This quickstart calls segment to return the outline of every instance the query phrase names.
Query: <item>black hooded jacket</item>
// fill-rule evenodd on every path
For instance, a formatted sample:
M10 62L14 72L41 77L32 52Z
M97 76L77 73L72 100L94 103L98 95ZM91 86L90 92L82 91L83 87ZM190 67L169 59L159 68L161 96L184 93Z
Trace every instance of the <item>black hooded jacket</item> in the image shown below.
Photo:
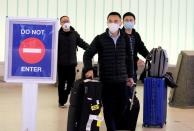
M68 32L64 32L62 28L60 28L58 38L58 65L67 66L76 66L77 64L77 45L85 50L90 46L80 37L80 36L77 31L75 31L73 27L70 27L70 31Z
M134 70L136 71L138 69L137 62L139 59L137 55L138 53L144 57L145 58L148 56L149 52L141 39L141 38L138 32L134 31L136 30L134 28L132 31L132 34L128 35L127 33L128 37L134 36L133 37L135 38L135 42L133 46L134 54ZM122 31L125 32L125 28L123 28Z

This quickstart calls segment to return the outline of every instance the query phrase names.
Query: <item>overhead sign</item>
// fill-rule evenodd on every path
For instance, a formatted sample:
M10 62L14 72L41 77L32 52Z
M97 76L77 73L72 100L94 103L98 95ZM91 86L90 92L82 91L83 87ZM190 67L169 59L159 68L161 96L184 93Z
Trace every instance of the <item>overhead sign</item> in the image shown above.
M26 19L14 18L7 18L7 26L6 30L7 34L7 40L6 44L7 44L5 64L6 68L5 72L5 80L10 81L14 81L18 82L18 80L22 82L28 80L34 81L33 80L37 81L41 83L54 82L56 78L57 62L57 38L58 33L57 28L57 19L30 19L24 18Z

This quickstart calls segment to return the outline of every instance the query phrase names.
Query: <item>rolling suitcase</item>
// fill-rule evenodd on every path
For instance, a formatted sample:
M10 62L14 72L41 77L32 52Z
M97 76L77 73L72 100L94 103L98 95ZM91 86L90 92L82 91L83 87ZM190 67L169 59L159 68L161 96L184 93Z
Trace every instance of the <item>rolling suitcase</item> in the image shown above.
M97 80L93 80L87 79L85 80L77 80L74 85L74 86L71 91L70 101L70 105L68 113L68 120L67 127L67 131L99 131L100 124L102 120L101 111L102 104L101 103L101 91L102 83Z
M117 127L115 127L119 130L123 130L122 131L126 130L135 131L136 129L137 122L140 108L140 104L138 99L135 95L134 99L133 106L131 110L130 109L131 102L129 100L129 103L127 104L129 104L123 115L121 115L121 120L118 124L117 122Z
M102 85L100 81L96 80L93 80L88 79L84 80L84 99L82 107L81 119L80 124L79 131L99 131L100 124L102 120L101 109L102 105L101 100L101 91Z
M80 123L79 123L81 116L81 110L83 103L84 95L83 80L81 79L74 81L74 85L72 89L71 88L70 100L70 104L68 112L67 130L68 131L79 131L78 128Z
M135 94L136 94L136 89L135 91L136 85L135 83L134 86L132 88L128 87L126 88L130 88L128 90L128 100L126 107L126 108L123 113L120 114L120 119L116 125L116 129L119 130L123 130L121 131L127 130L134 131L136 130L136 126L137 122L140 109L140 104L138 99Z
M166 123L167 105L167 88L165 83L165 79L163 78L156 78L148 77L144 79L144 99L143 116L143 124L144 128L146 125L147 127L152 126L159 126L162 128L165 123Z

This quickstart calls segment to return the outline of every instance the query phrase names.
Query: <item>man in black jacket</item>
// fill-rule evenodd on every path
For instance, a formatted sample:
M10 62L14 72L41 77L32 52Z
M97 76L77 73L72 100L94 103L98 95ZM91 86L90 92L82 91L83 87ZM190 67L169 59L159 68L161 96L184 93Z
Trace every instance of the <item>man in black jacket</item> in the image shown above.
M102 34L95 37L89 48L85 51L83 59L84 65L84 70L86 71L85 76L88 78L93 78L92 59L95 54L98 54L99 69L99 73L100 79L103 83L102 94L102 98L104 113L105 122L107 127L107 131L116 131L117 127L121 117L120 117L123 113L126 107L127 103L127 83L130 87L133 83L133 71L131 67L132 59L131 53L130 51L130 47L128 43L126 35L119 29L121 25L121 17L119 13L115 12L111 12L107 18L108 29Z
M137 81L137 76L136 72L138 68L137 63L139 59L137 55L137 53L141 54L145 59L148 56L149 52L144 45L143 41L142 41L140 36L138 32L136 32L134 28L135 20L135 15L133 13L129 12L128 12L124 14L123 17L124 26L122 30L127 34L129 41L129 45L131 45L133 51L134 67L135 72L134 73L134 78L135 84ZM135 94L133 108L130 112L128 109L128 116L127 114L124 118L128 119L129 123L127 123L130 130L133 131L135 131L138 118L139 110L140 110L140 106L138 98L137 98ZM131 98L134 90L135 89L130 88L129 91L130 96ZM126 123L122 123L125 124L127 124ZM126 118L127 117L129 118Z
M68 96L73 85L75 78L75 68L77 64L77 55L76 57L77 51L77 45L85 50L90 46L80 37L80 36L74 29L71 25L70 27L70 21L68 16L62 16L60 19L60 21L61 27L59 31L58 44L58 82L59 80L58 87L59 104L60 105L58 106L63 108L65 103L67 102Z
M138 32L136 32L134 28L135 22L136 19L134 14L130 12L128 12L123 15L123 24L124 26L122 30L128 35L129 41L133 46L133 48L134 54L133 52L134 60L134 66L135 72L134 79L135 83L137 80L137 76L136 72L138 68L137 63L139 59L137 55L138 53L142 55L145 59L148 56L149 52L145 46Z

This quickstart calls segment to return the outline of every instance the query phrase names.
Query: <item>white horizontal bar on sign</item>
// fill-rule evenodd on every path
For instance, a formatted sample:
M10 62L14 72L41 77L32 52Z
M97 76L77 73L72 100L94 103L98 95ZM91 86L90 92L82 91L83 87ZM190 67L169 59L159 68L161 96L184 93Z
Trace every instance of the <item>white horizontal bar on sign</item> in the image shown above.
M35 48L23 48L23 53L41 53L41 49Z

